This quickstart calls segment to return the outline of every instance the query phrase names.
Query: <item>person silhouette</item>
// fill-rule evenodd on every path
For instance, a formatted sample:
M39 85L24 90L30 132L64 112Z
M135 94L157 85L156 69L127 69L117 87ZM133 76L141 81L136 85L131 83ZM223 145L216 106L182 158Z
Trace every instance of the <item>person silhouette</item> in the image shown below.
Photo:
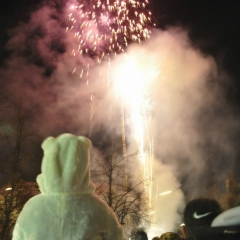
M112 210L98 196L93 193L95 189L93 184L90 180L89 165L89 149L91 146L91 141L83 136L76 136L66 133L56 137L48 137L43 141L42 146L44 153L41 168L41 173L36 178L41 193L33 197L26 203L17 220L13 232L13 240L51 240L55 239L62 240L123 240L123 231Z

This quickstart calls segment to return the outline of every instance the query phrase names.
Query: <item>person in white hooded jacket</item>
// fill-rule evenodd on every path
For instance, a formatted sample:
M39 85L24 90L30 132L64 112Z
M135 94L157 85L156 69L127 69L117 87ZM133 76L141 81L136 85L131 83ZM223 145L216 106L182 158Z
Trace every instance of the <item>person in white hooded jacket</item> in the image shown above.
M82 136L76 136L65 133L56 138L48 137L43 141L42 146L44 153L41 169L41 174L37 176L37 181L41 193L30 199L25 205L18 218L13 231L13 240L93 240L123 240L123 233L121 225L118 222L113 212L98 196L94 194L94 186L90 180L89 165L89 149L91 145L90 140Z

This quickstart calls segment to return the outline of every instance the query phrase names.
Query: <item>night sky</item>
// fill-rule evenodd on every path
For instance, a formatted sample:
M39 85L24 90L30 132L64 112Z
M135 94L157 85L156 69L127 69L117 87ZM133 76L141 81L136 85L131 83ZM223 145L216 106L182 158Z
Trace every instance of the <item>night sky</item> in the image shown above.
M240 110L240 69L239 65L240 61L240 14L240 4L235 0L152 0L152 6L153 18L157 28L164 30L174 27L180 27L188 32L188 36L194 48L199 50L202 55L213 56L220 72L226 77L227 81L220 81L219 83L224 90L224 101L223 106L213 110L215 115L222 119L225 117L221 112L224 111L237 122L239 118ZM1 0L0 5L0 66L6 67L5 63L9 58L10 54L5 47L9 39L8 30L14 28L21 22L28 22L31 12L39 8L42 2L39 0ZM65 116L67 120L64 123L56 121L56 129L52 129L46 126L46 130L51 129L51 134L56 135L60 132L56 131L58 126L64 131L74 132L75 130L81 132L81 128L77 130L76 125L77 120L70 119L67 110L63 113L54 115L55 119ZM235 129L230 128L233 133L231 140L234 144L236 151L234 159L227 164L228 160L226 156L221 156L219 164L224 166L229 165L239 166L238 159L240 159L240 153L237 147L240 143L240 139L238 135L240 131L240 126L236 124ZM54 71L56 66L50 63L48 67L49 72L44 73L44 89L47 78ZM209 169L207 175L218 174L214 169L214 161L209 163ZM46 99L56 98L59 96L45 95ZM213 154L217 155L220 154L218 150L219 145ZM206 143L205 149L211 148L211 144ZM239 167L235 167L235 174L238 174ZM208 123L208 119L204 117L202 121ZM188 181L188 178L183 178L181 182ZM71 107L75 108L79 107L72 103ZM100 136L93 136L93 139L98 139ZM22 89L17 89L19 95ZM71 128L72 121L74 121L73 127ZM98 141L96 140L96 146L98 146ZM100 143L103 145L105 139ZM182 163L186 163L183 158ZM56 82L52 85L56 86ZM61 51L57 49L58 53Z

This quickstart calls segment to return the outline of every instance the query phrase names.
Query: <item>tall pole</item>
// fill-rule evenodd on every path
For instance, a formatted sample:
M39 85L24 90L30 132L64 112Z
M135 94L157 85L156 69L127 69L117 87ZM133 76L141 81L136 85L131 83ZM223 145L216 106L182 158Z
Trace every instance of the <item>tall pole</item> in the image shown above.
M128 184L128 180L127 165L127 154L126 141L125 124L125 117L123 103L121 106L121 121L122 137L122 143L123 153L123 157L125 160L125 185L127 188Z

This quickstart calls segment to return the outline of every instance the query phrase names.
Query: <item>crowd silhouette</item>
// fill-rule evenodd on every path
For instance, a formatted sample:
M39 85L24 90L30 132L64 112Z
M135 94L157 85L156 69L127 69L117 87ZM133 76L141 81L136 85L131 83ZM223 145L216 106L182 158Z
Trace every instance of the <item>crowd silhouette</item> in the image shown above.
M13 233L13 240L52 240L56 239L61 240L123 240L123 230L110 207L94 194L94 186L90 180L89 165L89 148L92 146L90 140L82 136L76 136L65 133L56 138L50 137L46 138L42 144L44 153L41 170L41 174L38 175L37 180L41 193L30 199L25 205L16 222ZM178 240L182 239L193 240L240 240L240 207L234 207L224 211L217 200L210 198L199 197L190 201L186 205L183 214L183 220L185 225L182 229L181 234L174 232L165 232L160 236L156 236L151 240ZM147 230L138 229L134 229L131 233L130 240L148 240Z

